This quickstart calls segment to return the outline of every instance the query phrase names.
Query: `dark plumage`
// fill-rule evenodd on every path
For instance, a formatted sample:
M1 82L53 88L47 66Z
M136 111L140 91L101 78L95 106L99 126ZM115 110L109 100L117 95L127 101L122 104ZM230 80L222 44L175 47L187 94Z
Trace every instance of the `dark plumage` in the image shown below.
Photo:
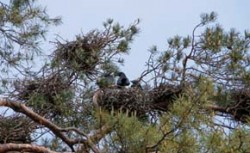
M131 81L132 83L131 88L136 88L142 90L142 87L139 80L133 80Z
M120 86L128 86L130 83L128 79L124 73L123 72L119 72L118 71L117 76L119 76L118 80L117 81L117 85Z

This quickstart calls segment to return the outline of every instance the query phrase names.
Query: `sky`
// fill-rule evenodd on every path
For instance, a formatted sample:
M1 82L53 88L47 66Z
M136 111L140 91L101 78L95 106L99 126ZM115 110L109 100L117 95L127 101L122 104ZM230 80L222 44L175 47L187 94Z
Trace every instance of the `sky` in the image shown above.
M74 40L75 36L81 33L86 33L91 30L97 28L102 29L102 24L106 19L111 18L115 21L126 27L139 18L141 21L139 25L140 32L131 46L130 54L125 56L125 64L119 68L126 73L129 78L134 79L140 76L140 75L145 68L145 63L149 57L148 49L154 45L158 46L161 51L167 48L167 39L176 35L185 36L190 35L195 25L199 23L201 13L209 13L214 10L218 15L218 23L227 30L234 28L241 32L245 30L250 30L250 0L187 0L105 0L73 0L69 1L55 0L40 0L39 3L43 6L47 7L48 14L52 17L58 16L62 17L63 24L55 28L51 28L47 41L53 41L58 34L64 39L69 41ZM48 49L53 50L52 44L45 44Z

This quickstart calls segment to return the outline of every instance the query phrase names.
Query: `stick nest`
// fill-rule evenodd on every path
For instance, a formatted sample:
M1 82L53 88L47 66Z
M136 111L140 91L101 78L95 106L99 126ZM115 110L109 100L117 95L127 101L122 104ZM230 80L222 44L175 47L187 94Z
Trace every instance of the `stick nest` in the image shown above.
M243 89L245 90L237 91L232 92L231 96L232 102L229 104L228 109L230 113L234 118L234 119L239 121L246 122L249 120L250 114L250 90L248 89Z
M179 87L175 87L167 85L165 86L161 86L152 90L148 91L141 90L137 88L125 88L121 89L117 88L111 89L101 89L101 92L96 92L97 100L97 104L101 107L108 110L122 110L131 112L135 112L139 116L144 116L152 111L166 111L169 109L169 105L176 99L181 92L181 90Z
M71 104L72 91L69 82L65 81L62 77L60 77L57 75L52 75L42 79L32 80L20 82L18 84L16 87L18 93L14 96L19 100L20 100L24 102L29 106L35 109L37 113L41 114L42 115L49 114L53 116L57 115L61 115L64 112L65 108L69 107L73 104Z
M64 67L66 67L77 72L82 72L86 74L87 75L91 75L95 69L95 67L99 64L101 55L101 49L105 47L107 44L106 40L104 38L100 33L93 31L84 36L80 36L74 41L64 43L58 42L57 43L57 50L55 51L54 58L53 62L60 65Z
M37 128L34 122L33 122L29 119L27 117L21 116L14 115L6 117L0 116L0 144L7 143L30 143L32 142L31 137L31 133Z

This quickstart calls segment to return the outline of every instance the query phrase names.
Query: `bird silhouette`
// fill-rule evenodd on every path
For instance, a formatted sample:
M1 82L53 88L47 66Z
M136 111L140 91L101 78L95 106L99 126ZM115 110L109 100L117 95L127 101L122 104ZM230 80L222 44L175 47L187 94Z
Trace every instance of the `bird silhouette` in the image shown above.
M141 85L139 80L132 80L131 83L132 83L131 88L134 88L142 90L143 89Z
M125 74L126 73L120 72L118 72L117 75L119 77L117 81L117 85L120 86L128 86L130 83L128 79Z

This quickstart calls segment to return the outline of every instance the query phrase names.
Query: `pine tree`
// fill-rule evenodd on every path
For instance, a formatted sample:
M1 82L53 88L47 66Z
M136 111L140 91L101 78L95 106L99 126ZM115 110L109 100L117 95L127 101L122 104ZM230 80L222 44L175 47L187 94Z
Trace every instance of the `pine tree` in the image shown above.
M201 15L201 20L188 36L177 36L168 39L168 47L161 52L155 45L150 50L150 55L147 61L147 66L135 82L141 87L118 87L114 81L114 74L120 72L119 67L124 61L121 56L129 53L130 45L139 31L139 20L126 27L122 26L111 19L106 20L103 24L103 29L96 29L84 34L77 35L73 41L59 40L54 41L56 49L46 58L46 62L38 64L39 69L32 66L37 60L45 55L40 46L39 42L43 40L49 25L57 25L61 22L60 18L50 18L42 7L37 5L35 0L12 0L9 4L1 3L0 10L1 23L0 28L1 39L0 46L1 73L0 124L0 152L59 152L132 153L177 152L249 152L250 148L248 144L250 140L249 124L250 106L249 80L250 76L249 67L250 62L249 53L250 33L246 31L242 34L233 29L226 31L216 22L217 15L213 12Z

